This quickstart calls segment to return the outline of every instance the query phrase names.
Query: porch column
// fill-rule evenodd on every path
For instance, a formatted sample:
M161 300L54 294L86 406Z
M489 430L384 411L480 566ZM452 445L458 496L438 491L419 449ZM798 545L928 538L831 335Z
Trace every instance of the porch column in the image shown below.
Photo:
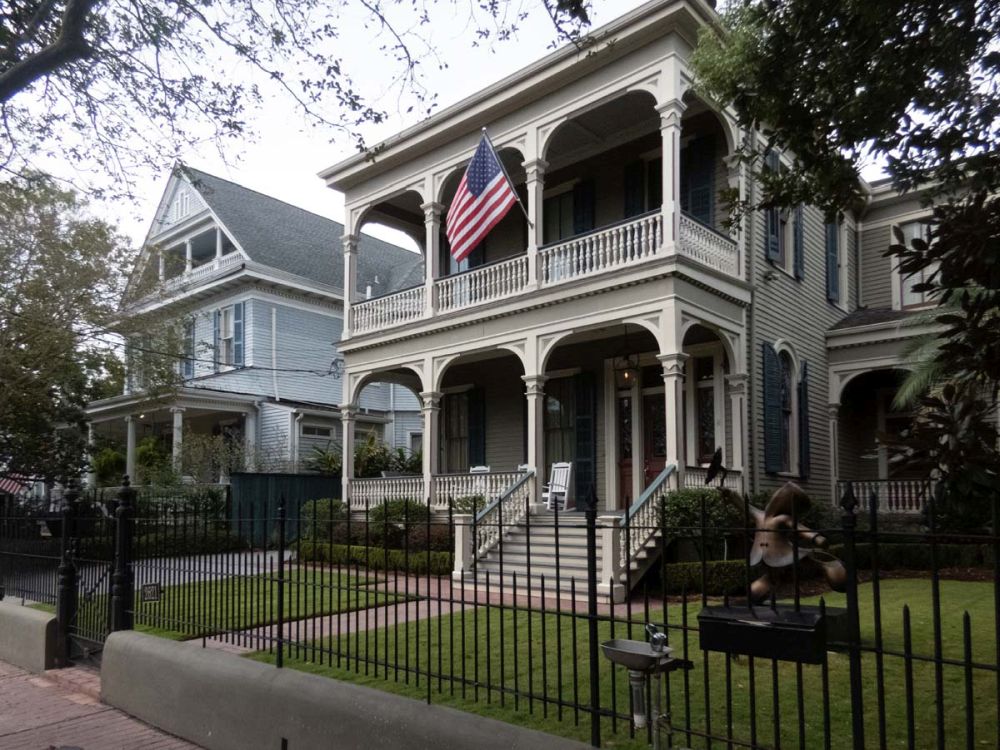
M679 488L684 486L684 476L686 464L683 416L683 383L685 363L690 355L678 353L657 356L663 367L664 390L666 441L666 454L665 461L667 465L674 464L677 468L674 475L676 479L670 482L671 488Z
M523 163L526 173L527 207L529 226L527 251L528 277L528 288L533 288L541 283L538 260L538 248L544 243L543 222L543 209L544 175L548 164L545 160L535 159Z
M535 477L531 484L531 502L535 504L541 504L541 487L544 481L544 408L545 400L544 385L547 379L544 375L521 376L526 386L527 412L527 430L526 463L535 470Z
M165 259L164 252L162 249L157 252L158 274L158 281L163 282L165 278Z
M422 405L423 431L422 470L424 482L424 496L429 506L433 507L434 501L434 477L439 471L439 430L441 393L436 391L420 392Z
M830 403L828 406L830 449L829 447L830 465L830 485L831 499L835 508L838 504L840 499L837 492L837 484L839 477L839 436L838 423L840 403Z
M136 482L136 477L135 473L136 467L136 418L131 415L125 416L126 428L126 473L132 482Z
M94 452L94 426L92 422L88 422L87 427L87 454L88 469L86 475L86 486L93 489L97 484L96 473L93 466Z
M223 255L224 245L224 236L221 228L217 227L216 230L216 240L215 255L216 259L220 259Z
M244 469L251 468L256 468L259 464L256 454L257 440L257 412L256 407L254 409L245 413L244 418Z
M170 407L172 418L172 465L175 472L180 473L182 466L183 428L184 407Z
M357 285L357 262L358 236L349 234L345 234L342 238L344 259L344 284L343 297L344 319L342 335L342 339L348 339L351 335L353 326L352 305Z
M434 284L440 273L440 233L441 215L445 207L441 204L436 202L428 202L421 205L424 212L425 224L425 317L433 317L437 309L437 303Z
M350 405L341 405L340 410L340 418L342 429L342 499L349 511L351 508L350 484L354 477L354 461L355 427L357 407Z
M193 266L193 252L191 239L190 239L185 242L185 273L190 273Z
M682 113L686 107L680 99L673 99L657 107L660 117L660 125L662 144L663 246L671 246L679 241L680 198L680 146Z
M725 379L729 390L730 404L729 404L732 426L732 438L731 453L725 457L729 468L742 472L745 464L743 438L746 423L745 414L745 404L746 384L749 376L745 373L728 374ZM743 476L744 490L747 477Z

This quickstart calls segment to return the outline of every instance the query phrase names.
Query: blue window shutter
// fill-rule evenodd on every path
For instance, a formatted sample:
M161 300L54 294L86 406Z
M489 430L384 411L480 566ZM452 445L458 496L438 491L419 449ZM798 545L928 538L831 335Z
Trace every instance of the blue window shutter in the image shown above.
M593 180L587 179L576 184L573 189L573 221L574 235L590 231L595 228L595 184Z
M828 301L838 302L840 298L838 261L839 257L839 235L837 221L826 223L825 235L827 290Z
M765 469L766 473L777 473L782 470L783 460L783 453L781 364L777 353L773 346L766 342L762 344L763 354L764 447Z
M244 319L245 303L241 302L234 305L233 310L233 336L234 340L233 351L233 365L241 368L244 364Z
M468 458L469 466L485 465L486 459L485 400L485 395L483 389L477 387L467 392L467 418Z
M681 210L704 224L711 226L714 220L715 144L711 135L695 139L681 151Z
M809 422L808 375L808 364L803 361L801 378L798 387L798 415L799 437L799 472L802 479L807 479L810 472L810 445Z
M794 275L796 279L800 280L804 279L805 259L804 236L804 212L803 207L800 203L795 209L794 216L794 237L793 242L794 264Z
M215 372L219 372L221 354L220 349L221 310L215 310L213 316L213 368Z
M596 391L593 372L582 372L574 377L576 414L575 435L574 472L575 498L578 506L588 499L596 482L597 457L596 452L597 445L596 426Z
M194 377L195 335L195 322L192 318L191 320L186 321L184 328L184 356L182 372L185 379L189 379Z
M765 209L765 221L766 225L765 238L765 251L767 259L773 261L780 260L780 211L778 207ZM769 149L764 155L765 168L776 173L780 168L780 160L777 152Z
M625 165L624 170L624 218L631 218L644 212L645 208L644 193L644 171L645 165L643 161L639 160Z

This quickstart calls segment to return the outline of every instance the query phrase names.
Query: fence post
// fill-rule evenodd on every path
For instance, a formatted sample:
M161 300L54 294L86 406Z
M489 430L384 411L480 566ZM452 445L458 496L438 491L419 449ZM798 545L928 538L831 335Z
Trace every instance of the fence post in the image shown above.
M864 731L863 684L860 644L860 630L856 559L856 534L857 518L855 513L857 502L852 485L848 484L841 499L842 516L841 523L844 539L844 562L846 570L846 588L848 631L847 635L849 663L852 719L853 749L858 750L865 750Z
M58 583L56 609L58 651L57 658L58 666L68 666L71 655L71 625L77 615L78 601L78 580L74 557L75 522L78 509L79 495L78 489L74 483L65 494L61 510L62 530L61 558L58 570Z
M115 529L115 550L114 573L112 579L111 631L132 630L134 621L134 593L133 540L135 527L134 516L136 491L131 487L128 475L123 478L122 486L118 494L118 506L115 513L116 522Z
M588 585L588 625L590 694L591 712L590 716L591 730L591 743L593 747L600 747L600 701L597 590L597 552L596 529L597 506L598 502L595 488L592 483L585 510L588 569L587 577Z
M279 558L278 562L277 599L277 640L276 667L282 668L283 664L284 614L285 584L284 568L285 548L286 518L285 500L283 496L279 500L277 509L278 519L278 552Z
M454 514L452 518L454 537L454 563L452 576L454 580L459 580L463 571L471 571L473 556L472 527L474 516L470 514Z

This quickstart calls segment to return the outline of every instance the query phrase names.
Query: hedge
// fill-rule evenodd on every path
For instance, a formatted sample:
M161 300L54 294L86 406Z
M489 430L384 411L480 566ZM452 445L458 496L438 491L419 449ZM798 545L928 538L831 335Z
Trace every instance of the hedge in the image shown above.
M738 594L746 590L745 562L741 560L719 560L706 562L705 590L704 594L712 596L722 596L728 594ZM662 590L665 594L702 593L702 563L698 562L670 563L658 569L663 577Z
M221 553L248 549L248 545L244 538L228 529L210 530L206 532L200 527L196 533L185 529L172 530L138 535L134 541L133 548L137 559L159 557L177 557L189 555ZM114 557L114 539L110 537L94 538L81 539L78 555L82 558L109 560Z
M422 552L411 552L407 555L404 550L383 548L313 542L303 542L298 549L299 562L317 562L338 565L351 565L356 564L371 570L389 570L420 574L448 575L453 571L453 553L436 551Z
M880 543L877 549L879 570L903 569L908 570L933 570L932 547L926 540L915 540L908 543ZM946 544L937 544L936 551L938 569L951 567L972 568L992 568L994 563L993 552L989 544ZM855 557L856 565L859 570L870 570L872 566L872 545L868 543L855 544ZM843 545L832 545L829 551L843 561L845 552Z

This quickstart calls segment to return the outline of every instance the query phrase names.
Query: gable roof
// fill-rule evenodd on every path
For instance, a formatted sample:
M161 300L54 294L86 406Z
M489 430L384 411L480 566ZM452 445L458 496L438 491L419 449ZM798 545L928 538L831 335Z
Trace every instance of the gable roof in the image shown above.
M343 265L341 252L342 224L229 181L184 165L181 171L251 261L343 290ZM358 262L358 284L360 292L372 284L374 294L383 294L415 285L423 276L422 256L376 238L362 234L359 239Z

